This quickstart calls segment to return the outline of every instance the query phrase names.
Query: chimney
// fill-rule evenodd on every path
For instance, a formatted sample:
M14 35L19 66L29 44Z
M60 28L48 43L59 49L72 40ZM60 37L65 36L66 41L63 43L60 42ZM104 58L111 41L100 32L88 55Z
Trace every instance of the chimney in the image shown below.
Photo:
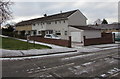
M59 12L62 13L62 11Z
M48 16L46 15L48 14L44 14L44 17Z

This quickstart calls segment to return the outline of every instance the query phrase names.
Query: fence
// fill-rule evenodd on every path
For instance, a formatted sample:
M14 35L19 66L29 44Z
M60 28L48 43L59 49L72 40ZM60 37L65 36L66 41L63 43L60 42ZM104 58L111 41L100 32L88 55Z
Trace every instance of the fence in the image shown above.
M69 40L56 39L45 38L37 36L32 36L28 39L33 40L40 42L44 42L45 43L58 45L67 47L71 47L71 37L69 37Z
M101 38L86 38L84 35L84 46L92 45L101 44L105 44L114 43L115 41L114 42L115 35L111 33L102 33Z

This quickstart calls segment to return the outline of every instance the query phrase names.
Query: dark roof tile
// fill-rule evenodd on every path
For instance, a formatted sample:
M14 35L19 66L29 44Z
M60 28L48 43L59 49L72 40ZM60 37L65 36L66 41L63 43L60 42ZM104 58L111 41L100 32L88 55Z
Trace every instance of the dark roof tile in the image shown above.
M97 26L95 25L90 25L88 26L94 28L99 29L120 29L120 24L102 24Z
M78 10L74 10L72 11L66 12L57 14L51 15L44 17L33 19L25 21L20 22L15 25L17 26L30 25L36 22L42 22L52 20L58 20L63 19L67 19L67 17L68 17L72 14Z
M85 30L101 30L99 29L93 28L91 27L86 26L88 25L84 26L80 26L72 25L68 25L70 26L78 29Z

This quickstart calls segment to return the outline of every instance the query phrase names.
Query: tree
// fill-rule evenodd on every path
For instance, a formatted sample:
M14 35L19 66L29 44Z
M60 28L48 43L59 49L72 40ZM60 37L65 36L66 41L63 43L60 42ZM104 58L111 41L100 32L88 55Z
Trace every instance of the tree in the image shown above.
M4 25L7 27L2 28L2 35L11 36L15 35L14 34L14 26L9 24Z
M2 31L11 32L15 31L14 30L14 26L10 24L6 24L4 29L3 27L2 30Z
M10 10L10 5L14 4L9 0L5 1L6 0L0 0L0 26L1 28L1 24L7 20L8 20L12 17L11 14L12 12Z
M108 24L107 20L103 19L102 24Z
M94 21L94 24L97 25L98 25L102 23L101 19L96 19L98 20Z

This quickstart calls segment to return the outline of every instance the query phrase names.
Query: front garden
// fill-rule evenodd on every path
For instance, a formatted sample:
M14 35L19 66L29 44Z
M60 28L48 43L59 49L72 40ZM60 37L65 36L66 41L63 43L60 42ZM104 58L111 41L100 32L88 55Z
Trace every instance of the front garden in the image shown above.
M52 48L44 45L35 44L22 41L16 39L10 38L0 37L1 40L0 41L3 41L1 43L3 44L0 44L1 45L0 48L4 49L15 50L22 50L35 49L50 49Z

